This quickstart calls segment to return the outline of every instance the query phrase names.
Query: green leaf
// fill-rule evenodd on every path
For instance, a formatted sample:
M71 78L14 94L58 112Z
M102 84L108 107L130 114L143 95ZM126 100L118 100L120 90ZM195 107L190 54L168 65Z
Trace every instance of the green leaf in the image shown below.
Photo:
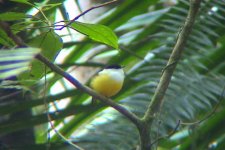
M195 149L224 149L224 144L220 145L219 141L224 132L223 122L210 121L206 120L199 125L191 126L181 126L179 136L175 133L170 139L167 135L174 131L178 120L182 122L193 122L201 120L206 115L210 113L209 109L219 101L215 98L221 97L224 81L225 67L223 50L225 45L224 41L225 31L217 22L221 22L225 21L214 15L225 16L224 3L219 1L204 1L201 6L204 11L200 11L195 24L192 34L193 38L189 38L182 58L179 62L176 70L164 99L165 100L160 113L153 124L151 129L152 141L157 140L157 144L153 144L156 149L175 149L178 147L182 148L189 145ZM165 3L165 1L153 0L149 1L129 0L118 5L103 15L98 15L105 20L96 19L100 20L99 24L104 24L117 31L119 26L120 43L122 40L123 48L117 56L109 56L104 61L105 65L116 63L125 66L126 72L126 80L123 88L117 96L111 99L130 109L139 116L143 116L151 98L154 93L163 69L166 65L167 60L179 33L179 29L183 24L186 17L186 12L181 10L188 10L187 1L181 0L176 3ZM53 107L57 110L49 112L56 115L60 114L61 105L65 98L68 98L70 102L66 105L64 110L70 110L73 115L70 119L64 118L69 115L64 115L54 122L54 127L68 139L73 138L71 139L85 149L135 149L139 144L137 131L125 117L118 117L108 109L98 108L94 109L90 107L86 109L82 109L80 114L73 113L80 104L88 104L90 98L81 91L72 92L66 96L62 96L56 95L44 97L47 103L55 101ZM16 114L32 108L35 116L29 117L24 116L11 119L1 123L1 135L27 127L34 127L38 136L46 137L41 141L36 140L36 142L43 142L43 147L48 144L46 139L48 132L47 127L37 129L35 125L41 123L48 122L46 115L39 109L44 103L42 99L43 93L43 90L37 95L40 99L36 99L22 103L11 103L0 107L0 116ZM76 65L78 61L85 57L88 51L92 53L93 48L98 49L97 45L86 38L76 43L72 43L67 47L72 50L64 64L66 68L72 65ZM161 15L156 19L152 16L145 16L149 12L154 12L165 8L169 8L168 12ZM26 36L24 40L33 38L34 34L29 33L38 33L45 30L34 28L32 32L24 30ZM59 78L48 76L47 81L48 89L55 89L53 83ZM79 75L84 75L85 79L90 79L85 75L90 71L85 69L76 70ZM225 103L220 103L217 110L213 113L214 117L222 111ZM205 23L206 16L212 17L216 19L212 25ZM29 143L22 147L11 147L12 143L9 147L16 149L32 149ZM1 102L3 98L8 101L11 95L15 96L14 93L0 96ZM219 126L214 126L213 129L207 128L203 130L197 130L202 126L207 127L209 124L212 128L212 123ZM63 5L59 11L66 16L67 10ZM61 141L62 140L52 133L51 140ZM67 85L64 81L59 83L65 87L66 94L67 92ZM44 85L38 84L34 89L42 89ZM8 82L8 86L15 88L15 83ZM47 18L55 13L48 12L46 15ZM210 147L216 143L218 147ZM37 96L34 93L30 93L33 97ZM204 66L199 72L199 66ZM179 10L173 9L175 5ZM44 90L47 94L52 92ZM50 127L51 134L54 130ZM43 4L37 8L43 8ZM42 147L36 147L36 149L42 149ZM67 147L63 147L60 149L67 149ZM196 37L201 38L196 41ZM34 139L38 139L37 134ZM165 139L160 139L160 137L165 137ZM189 139L190 136L195 138ZM214 12L213 8L217 8ZM20 29L24 29L22 25ZM221 49L221 53L217 52ZM101 60L93 58L98 61Z
M63 44L60 37L53 31L49 31L44 33L43 33L38 36L37 36L28 43L31 47L36 47L41 49L42 50L41 53L43 55L51 61L53 61L60 49L61 51ZM25 73L21 74L19 78L23 84L24 83L26 85L31 85L33 84L45 74L45 65L41 62L37 60L34 60L31 64L30 71L28 71Z
M11 0L11 1L19 3L21 3L33 6L33 3L32 5L29 1L28 3L28 0Z
M55 7L59 7L58 6L62 5L62 3L53 3L55 4L51 4L43 5L45 6L41 9L44 11L46 11L51 9Z
M118 39L114 32L108 27L103 25L97 24L90 24L78 22L77 21L71 24L71 25L73 29L81 33L86 35L93 40L98 42L103 43L112 47L116 49L118 49Z
M27 30L25 29L31 25L38 24L38 23L42 23L42 21L32 21L24 20L26 21L19 22L12 25L10 27L14 34L15 34L23 30Z
M5 31L0 28L0 44L5 45L3 46L11 47L15 45L15 44L8 36L5 32Z
M1 13L0 16L0 20L5 21L10 21L23 19L27 17L27 15L23 13L15 12L7 12L5 13Z
M5 50L1 50L0 57L0 79L9 78L7 77L15 76L24 71L29 69L29 64L36 54L40 52L40 50L41 49L28 47L28 48L9 49Z
M42 49L42 51L41 53L50 60L54 60L52 59L55 58L58 51L62 49L63 45L62 39L61 39L59 35L54 32L55 31L50 30L50 31L43 33L37 36L27 44L33 47L37 47Z
M5 133L9 133L14 131L23 129L34 126L35 125L39 125L45 123L46 123L49 121L46 114L45 113L37 115L33 116L32 115L32 120L29 116L29 118L25 118L16 120L10 120L9 122L5 122L0 124L0 132L1 134ZM96 109L100 107L102 105L91 106L93 105L88 105L84 106L82 105L78 105L76 106L72 106L66 109L67 110L62 110L57 113L50 113L52 121L53 120L55 120L64 118L68 116L74 115L74 114L78 115L86 113L91 113L91 111ZM27 121L26 123L23 119L26 119Z

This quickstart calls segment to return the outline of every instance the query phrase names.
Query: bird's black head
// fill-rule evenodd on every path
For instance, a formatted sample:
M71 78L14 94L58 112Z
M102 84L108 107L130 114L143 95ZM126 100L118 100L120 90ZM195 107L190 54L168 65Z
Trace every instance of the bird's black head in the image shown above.
M111 65L109 65L104 68L106 69L119 69L124 68L122 66L115 64Z

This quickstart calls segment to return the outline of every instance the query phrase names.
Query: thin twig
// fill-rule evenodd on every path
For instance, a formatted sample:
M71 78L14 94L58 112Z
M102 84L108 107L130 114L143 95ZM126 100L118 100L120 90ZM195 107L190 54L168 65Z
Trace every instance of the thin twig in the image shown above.
M108 2L92 7L83 12L71 20L70 21L66 20L64 20L53 23L53 25L50 25L38 27L30 27L25 29L34 29L39 28L37 29L44 28L54 28L55 31L56 30L61 30L66 27L72 24L75 20L79 19L79 18L87 13L92 10L98 8L103 7L107 5L111 4L115 2L117 2L117 0L113 0L113 1ZM64 22L68 22L67 24L63 25L56 25L59 23L66 23ZM56 27L61 27L59 28L55 28Z
M44 105L45 107L48 120L49 124L50 122L51 129L53 129L56 134L62 139L66 142L68 143L75 148L79 150L84 150L84 149L70 141L65 137L58 131L56 129L53 123L52 124L52 120L49 112L48 103L46 100L47 83L46 74L46 72L47 68L45 65L45 73L44 82L45 80L44 89L44 97L43 95ZM46 146L47 150L49 150L51 145L50 144L50 134L48 129L47 141L47 145Z
M10 37L15 43L16 44L19 46L25 46L25 44L20 37L17 36L11 31L10 26L8 23L1 21L0 22L0 27L7 33L8 37Z
M131 54L133 56L141 60L145 60L145 58L141 56L140 56L127 48L126 47L121 45L120 48L122 50L126 52Z
M44 69L45 74L44 79L44 91L43 98L44 106L46 111L47 117L49 115L49 111L48 104L46 98L47 83L46 74L48 73L46 72L47 68L46 65ZM47 136L47 142L46 149L49 150L50 148L50 134L48 129ZM50 121L49 119L48 121Z
M163 74L165 70L169 68L169 67L173 67L172 66L177 64L177 62L172 62L171 64L165 65L167 66L163 68L161 74Z
M77 145L72 142L65 137L58 131L56 129L53 123L52 124L52 120L50 114L49 113L47 114L48 120L49 122L51 127L58 136L63 140L68 143L75 148L79 150L86 150Z
M0 101L5 100L7 100L11 98L12 97L14 97L23 92L24 91L15 91L17 92L13 92L7 95L5 95L0 97Z
M117 2L117 0L112 0L114 1L110 1L96 6L94 6L88 9L77 16L71 20L66 24L57 30L61 30L66 27L72 24L75 20L79 19L79 18L87 13L92 10L98 8L111 4L115 2Z
M174 134L175 134L181 123L181 122L179 119L175 127L168 135L162 136L158 138L154 141L151 143L151 146L158 142L158 141L162 139L169 138Z
M190 123L186 122L181 122L181 125L192 125L199 124L208 119L215 114L216 111L222 102L223 99L225 94L225 86L224 84L223 90L219 98L219 102L216 104L212 111L200 120L195 122L188 122Z

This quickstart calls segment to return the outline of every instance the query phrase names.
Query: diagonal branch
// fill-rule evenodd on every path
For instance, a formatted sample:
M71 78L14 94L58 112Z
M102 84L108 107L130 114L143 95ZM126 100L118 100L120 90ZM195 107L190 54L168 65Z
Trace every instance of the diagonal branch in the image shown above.
M99 100L105 104L112 107L125 116L132 122L137 126L141 125L140 124L140 120L136 115L129 111L124 107L118 104L110 99L103 96L97 93L93 90L86 86L82 84L68 73L63 70L59 67L51 62L46 58L42 55L40 54L35 57L42 62L51 69L55 72L59 74L69 81L72 84L79 90L80 90L86 93Z
M124 107L118 104L112 100L101 95L97 93L93 90L86 86L82 84L68 73L63 70L59 67L51 62L41 54L39 54L35 57L42 62L51 69L55 72L62 76L75 86L78 90L82 91L99 100L105 104L112 107L122 114L126 117L133 123L138 127L140 127L141 121L136 115L128 110ZM14 34L13 33L10 28L8 24L4 22L0 22L0 27L2 27L8 35L18 46L25 47L27 46L20 37Z
M61 68L54 64L42 55L40 54L39 53L36 57L36 58L47 66L52 70L62 76L75 86L78 90L82 91L99 100L105 104L115 109L122 114L127 118L135 125L140 129L143 125L141 119L138 117L133 113L125 108L125 107L118 104L110 99L103 96L97 93L93 90L86 86L82 84L68 73L61 69ZM11 39L19 46L25 47L27 46L20 37L14 34L11 30L9 24L2 22L0 22L0 27L2 27L6 32ZM76 20L81 16L94 9L110 4L117 1L118 0L113 0L113 1L105 3L101 5L96 6L89 9L79 15L62 27L63 28L70 25L72 22Z

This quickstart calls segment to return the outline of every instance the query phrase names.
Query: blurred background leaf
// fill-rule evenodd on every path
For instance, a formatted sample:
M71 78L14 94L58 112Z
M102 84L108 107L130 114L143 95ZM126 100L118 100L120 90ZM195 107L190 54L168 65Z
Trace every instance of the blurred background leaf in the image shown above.
M38 48L30 48L31 47L27 48L11 49L1 50L0 57L0 79L10 78L11 76L15 76L19 74L24 71L28 70L30 66L30 63L35 56L36 55L40 52L40 49Z
M69 72L81 82L88 85L91 78L100 69L109 64L118 64L125 66L126 78L124 86L120 93L112 99L116 101L139 116L143 115L152 97L160 77L187 15L189 2L184 0L158 0L145 1L133 0L125 1L121 0L114 4L94 10L81 17L78 21L96 25L95 23L107 26L113 30L118 37L120 50L115 50L116 45L107 46L91 40L87 37L68 28L58 31L49 30L49 28L40 12L30 6L14 3L10 6L7 2L3 3L9 7L7 11L25 13L33 16L21 21L22 27L16 32L24 41L42 49L42 53L46 53L46 57L63 67L63 69ZM84 93L78 91L62 78L49 70L47 70L46 79L42 79L44 72L34 72L34 76L40 74L37 83L28 88L17 90L11 88L17 88L18 84L7 83L12 86L7 89L0 88L0 114L2 114L0 128L1 140L5 147L12 145L17 148L25 149L29 144L33 150L48 145L48 134L50 134L50 149L73 149L56 134L49 125L44 105L44 101L48 102L49 111L56 129L66 137L85 149L101 149L105 150L116 149L124 150L136 149L139 142L137 129L124 117L112 109L100 104L94 105L90 104L91 97ZM179 120L183 122L194 122L200 120L210 113L221 98L221 103L212 116L200 124L192 126L180 125L176 134L168 138L158 141L154 146L160 149L222 149L225 142L224 137L223 114L224 116L223 88L225 84L225 53L224 49L225 17L225 1L210 1L204 0L192 33L187 43L181 60L174 74L170 85L165 97L165 102L152 127L152 139L168 135L177 125ZM50 0L38 5L50 22L71 19L92 6L103 3L103 1L91 1L72 0L69 4L65 1L54 1ZM34 141L25 143L8 142L10 134L25 136L24 129L33 129ZM0 41L2 49L13 45L3 32L3 37ZM13 118L13 114L18 114L27 110L32 110L31 116L18 116ZM19 92L22 97L29 95L27 100L12 100ZM10 23L14 30L20 22L16 21ZM50 35L50 40L43 40L44 35ZM45 9L45 6L55 6L50 9ZM72 11L67 7L73 3ZM3 8L1 12L5 13L7 8ZM63 41L63 49L59 52L62 47L61 37ZM69 14L76 10L76 14ZM101 38L100 43L105 43Z

